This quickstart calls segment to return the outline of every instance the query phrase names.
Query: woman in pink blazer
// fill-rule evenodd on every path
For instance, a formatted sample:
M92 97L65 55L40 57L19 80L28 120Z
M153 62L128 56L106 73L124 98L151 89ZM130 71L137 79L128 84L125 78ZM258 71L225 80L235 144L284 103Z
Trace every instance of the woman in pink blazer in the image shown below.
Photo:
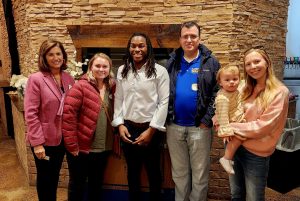
M38 63L39 72L33 74L29 77L26 88L24 104L25 110L25 118L27 125L26 139L32 148L37 171L37 182L36 184L39 201L56 201L56 194L60 171L65 152L63 144L61 128L63 107L65 95L74 83L74 79L67 73L63 71L67 68L66 63L67 59L67 55L63 46L60 42L53 40L45 40L40 47Z

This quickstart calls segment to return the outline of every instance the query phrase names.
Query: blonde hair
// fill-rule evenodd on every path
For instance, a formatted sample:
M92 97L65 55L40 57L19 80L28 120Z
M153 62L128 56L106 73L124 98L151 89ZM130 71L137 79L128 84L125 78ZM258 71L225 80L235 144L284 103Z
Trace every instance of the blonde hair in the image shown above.
M89 61L88 65L87 76L88 81L89 81L93 83L97 84L97 81L93 75L93 74L91 70L93 63L97 58L102 58L108 61L109 65L109 74L103 81L107 88L110 89L112 85L112 79L114 78L114 74L112 70L112 62L111 58L107 55L103 53L96 53Z
M261 109L265 109L273 100L275 96L277 91L276 91L278 87L282 85L282 84L276 77L273 70L273 66L270 58L265 50L258 48L251 48L245 52L244 59L244 70L245 86L242 95L242 100L244 101L249 98L252 94L257 83L256 80L249 76L245 69L245 60L246 56L253 52L256 52L262 56L265 61L267 65L265 89L260 92L256 98L256 103L261 106Z
M230 65L230 66L221 67L218 71L216 77L218 83L220 83L220 81L222 73L226 72L230 72L234 74L238 74L240 79L240 74L239 67L234 65Z

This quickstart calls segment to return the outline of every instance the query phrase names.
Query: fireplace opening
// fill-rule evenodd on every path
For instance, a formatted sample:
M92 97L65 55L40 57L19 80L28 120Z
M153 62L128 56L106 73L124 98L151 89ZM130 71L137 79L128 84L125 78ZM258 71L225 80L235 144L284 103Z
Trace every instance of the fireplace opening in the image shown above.
M90 48L82 48L82 62L88 59L88 60L92 58L94 54L99 53L101 52L106 54L112 59L113 67L113 71L116 75L118 67L124 64L123 59L125 55L126 49L127 48L95 48L97 47L92 48L88 47ZM165 67L166 67L167 60L169 59L169 55L173 50L173 48L153 48L154 52L155 59L157 63ZM87 69L87 67L85 64L82 68L83 72L86 73Z

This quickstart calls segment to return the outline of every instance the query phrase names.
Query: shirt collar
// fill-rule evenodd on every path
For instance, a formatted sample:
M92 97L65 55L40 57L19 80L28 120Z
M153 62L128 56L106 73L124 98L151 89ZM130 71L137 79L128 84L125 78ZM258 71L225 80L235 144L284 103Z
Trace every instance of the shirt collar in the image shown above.
M145 71L147 62L139 69L135 71L137 72L141 72ZM134 68L132 64L130 64L130 67L133 69Z
M188 63L189 64L193 64L200 61L200 56L201 58L200 51L198 51L197 56L190 62L187 61L184 57L184 52L182 52L182 61L180 62Z

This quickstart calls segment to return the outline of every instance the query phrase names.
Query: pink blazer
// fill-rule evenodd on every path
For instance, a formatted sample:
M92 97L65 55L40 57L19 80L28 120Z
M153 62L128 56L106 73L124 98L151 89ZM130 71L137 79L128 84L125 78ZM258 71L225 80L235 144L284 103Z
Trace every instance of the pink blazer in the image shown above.
M58 87L51 74L47 72L38 72L29 76L28 82L27 82L24 100L25 115L25 119L27 126L27 130L26 139L29 144L33 147L38 145L55 146L60 145L62 138L61 126L62 120L62 114L65 94L67 93L74 83L74 79L66 72L62 72L62 77L61 77L64 90L64 95Z

